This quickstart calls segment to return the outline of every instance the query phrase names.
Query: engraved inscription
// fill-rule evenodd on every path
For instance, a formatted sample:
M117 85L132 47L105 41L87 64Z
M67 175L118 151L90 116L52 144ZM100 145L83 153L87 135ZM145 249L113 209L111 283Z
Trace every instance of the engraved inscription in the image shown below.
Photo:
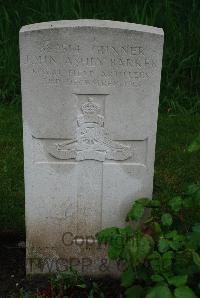
M69 140L62 143L55 143L48 148L48 153L58 159L74 159L78 161L86 160L90 159L100 161L105 161L105 159L114 160L125 160L131 158L133 154L131 148L131 146L127 146L115 141L112 141L104 127L104 117L99 114L100 106L96 103L92 97L88 97L88 101L81 105L81 109L82 113L78 116L77 123L76 138L73 140Z
M113 86L131 88L139 86L143 82L150 79L154 76L158 63L158 57L156 53L136 42L132 44L112 45L114 44L97 44L90 46L82 44L68 44L64 42L57 43L52 41L45 41L43 45L40 48L37 54L33 55L27 52L23 59L23 63L29 70L34 79L40 79L40 81L49 84L47 85L59 86L62 84L69 86L111 87Z

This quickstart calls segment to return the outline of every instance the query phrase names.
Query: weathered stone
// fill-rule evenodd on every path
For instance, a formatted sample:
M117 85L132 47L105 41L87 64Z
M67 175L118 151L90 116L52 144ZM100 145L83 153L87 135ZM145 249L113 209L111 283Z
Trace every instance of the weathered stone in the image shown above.
M111 274L118 269L115 263L108 269L105 249L96 243L95 233L103 228L113 226L123 226L125 217L134 199L141 197L152 197L155 146L163 40L163 29L128 23L93 20L76 20L34 24L23 27L20 32L21 75L22 83L24 140L26 213L27 245L27 273L43 272L65 270L70 264L85 274Z

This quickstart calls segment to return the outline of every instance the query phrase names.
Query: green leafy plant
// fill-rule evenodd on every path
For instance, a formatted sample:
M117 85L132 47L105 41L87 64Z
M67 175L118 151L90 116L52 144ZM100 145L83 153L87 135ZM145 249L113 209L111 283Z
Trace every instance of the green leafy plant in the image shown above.
M97 298L95 297L102 298L106 298L102 291L100 285L94 281L88 283L75 269L71 268L67 271L59 273L54 276L52 276L47 287L37 289L37 293L32 293L22 288L19 291L19 298L39 298L43 297L48 298L55 298L74 297Z
M176 196L165 202L155 199L151 200L144 198L135 201L126 218L128 225L124 228L111 227L101 231L96 235L99 243L107 244L108 248L108 255L110 260L125 261L126 266L121 276L121 283L125 290L125 297L129 298L195 298L200 296L198 280L200 276L200 224L199 220L200 204L200 183L195 183L188 186L182 196ZM149 208L152 214L147 217L145 214ZM143 223L140 225L137 224L141 219Z
M41 298L41 296L39 296L36 294L35 294L25 291L26 290L22 288L20 289L19 290L19 298ZM12 296L15 297L17 296Z
M82 277L81 276L75 269L71 268L68 271L60 273L55 276L51 278L51 284L52 288L57 289L58 289L62 292L64 292L64 290L66 290L72 287L86 288L86 285Z

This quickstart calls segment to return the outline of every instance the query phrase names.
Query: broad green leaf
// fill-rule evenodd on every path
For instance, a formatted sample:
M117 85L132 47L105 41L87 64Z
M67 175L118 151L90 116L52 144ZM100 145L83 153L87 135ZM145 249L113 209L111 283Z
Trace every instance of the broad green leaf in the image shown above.
M128 288L126 287L130 287L133 283L135 279L135 273L132 268L131 266L128 266L123 272L121 276L121 284L122 286Z
M134 233L132 227L128 225L129 226L127 226L124 228L120 228L119 231L120 234L125 236L129 237L133 236Z
M152 275L151 278L152 281L156 282L160 282L164 280L164 278L160 275Z
M124 235L122 234L113 234L113 235L109 240L108 242L110 246L114 246L114 247L122 249L124 247L126 240Z
M150 260L150 264L152 269L155 273L160 273L161 269L162 263L161 255L156 251L152 253L148 258Z
M174 294L175 298L197 298L197 297L193 291L189 287L185 286L181 287L179 287L175 289Z
M180 249L183 245L183 242L175 241L171 241L170 244L170 248L171 248L176 251Z
M109 246L108 251L108 257L112 260L119 258L120 255L122 251L123 250L119 247L113 246Z
M161 229L160 224L156 222L152 222L151 225L152 229L154 230L156 234L161 234Z
M195 182L197 183L193 183L187 186L187 188L185 194L191 196L189 195L194 195L196 192L200 190L200 182Z
M176 230L173 230L165 234L165 238L169 239L173 239L177 237L178 233Z
M176 287L179 287L184 286L187 282L187 280L188 276L186 275L178 275L176 276L175 276L168 278L168 282L171 286L172 285Z
M114 227L112 227L104 229L96 234L96 236L98 240L99 243L108 243L112 240L114 235L118 234L118 228Z
M187 189L186 191L186 195L189 196L190 196L190 200L194 205L194 201L196 203L199 208L200 206L200 182L195 182L197 183L190 184Z
M174 249L172 250L177 250L184 246L185 244L185 240L186 240L185 236L184 236L180 234L178 234L176 230L174 230L170 232L165 234L165 238L169 239L170 240L169 243L170 248Z
M162 215L161 220L162 224L165 226L170 226L172 224L173 220L171 214L167 213L166 213Z
M175 197L170 200L169 200L168 204L174 212L179 212L182 206L183 199L179 196Z
M172 231L165 234L165 238L174 240L179 241L183 241L185 240L185 236L182 236L184 235L178 233L176 230L172 230Z
M171 270L172 262L174 255L175 254L171 251L169 251L165 253L162 256L162 268L164 271L168 271Z
M128 221L131 220L137 220L141 218L144 214L144 206L141 204L137 202L135 203L134 204L131 209L128 213L127 215L127 219Z
M128 245L129 247L130 256L134 266L135 266L142 262L148 256L151 251L152 248L154 244L153 238L148 235L144 235L136 234L134 238L130 240Z
M123 247L121 254L121 259L127 261L129 261L129 257L130 253L129 252L129 248L127 244Z
M161 273L161 259L152 259L151 261L150 259L150 264L153 271L158 274Z
M169 286L163 285L158 285L153 288L151 288L151 289L147 295L146 294L145 298L173 298L173 296L169 288L167 287ZM134 298L134 297L135 296L131 297Z
M170 247L170 241L166 239L160 239L158 243L158 250L162 253L167 251Z
M128 245L128 249L130 256L133 266L135 266L139 264L138 257L138 244L135 236L134 238L129 241L127 247Z
M195 266L196 264L199 269L200 269L200 257L198 253L194 251L192 251L193 261L195 264Z
M151 236L147 235L145 235L140 239L138 247L139 251L139 259L141 263L147 256L151 251L152 248L154 244L154 242Z
M125 291L125 297L128 298L143 298L144 296L144 291L142 287L140 286L134 286L130 288Z

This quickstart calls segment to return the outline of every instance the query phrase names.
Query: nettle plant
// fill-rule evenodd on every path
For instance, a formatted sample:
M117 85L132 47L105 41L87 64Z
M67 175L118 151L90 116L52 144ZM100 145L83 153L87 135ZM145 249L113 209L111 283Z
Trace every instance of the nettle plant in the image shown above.
M121 276L121 283L125 290L125 297L129 298L173 298L191 298L200 297L200 204L200 183L195 183L190 185L182 196L176 196L165 202L160 201L155 199L151 200L144 198L136 200L128 213L126 220L129 224L123 228L112 227L102 230L97 234L97 238L100 243L108 245L108 255L110 260L125 261L126 266ZM146 208L151 210L151 215L145 218ZM138 225L141 219L143 223Z

